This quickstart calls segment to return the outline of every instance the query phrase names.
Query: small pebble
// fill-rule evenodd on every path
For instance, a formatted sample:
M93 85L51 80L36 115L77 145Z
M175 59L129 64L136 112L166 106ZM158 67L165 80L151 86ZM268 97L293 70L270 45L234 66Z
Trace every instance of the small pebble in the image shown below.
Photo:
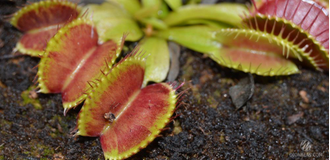
M308 104L306 104L302 102L300 102L299 105L303 108L305 109L308 108Z
M53 159L56 160L63 160L66 158L61 154L63 153L57 153L53 155Z
M317 89L323 92L326 92L327 91L326 88L322 87L323 86L318 86Z
M309 100L307 96L307 92L303 90L302 90L298 92L300 93L299 94L305 103L309 103Z

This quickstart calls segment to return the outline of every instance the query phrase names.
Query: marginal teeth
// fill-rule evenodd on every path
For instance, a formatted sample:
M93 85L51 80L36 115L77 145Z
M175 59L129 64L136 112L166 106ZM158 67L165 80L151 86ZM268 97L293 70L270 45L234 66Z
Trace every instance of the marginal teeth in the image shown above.
M65 117L68 111L68 109L66 107L63 112L63 114Z

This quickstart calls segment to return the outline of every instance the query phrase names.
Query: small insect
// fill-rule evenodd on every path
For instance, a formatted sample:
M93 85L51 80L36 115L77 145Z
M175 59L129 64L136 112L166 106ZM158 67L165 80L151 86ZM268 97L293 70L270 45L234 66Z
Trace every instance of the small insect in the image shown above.
M111 123L116 119L115 115L113 113L109 112L104 114L104 118L110 122Z

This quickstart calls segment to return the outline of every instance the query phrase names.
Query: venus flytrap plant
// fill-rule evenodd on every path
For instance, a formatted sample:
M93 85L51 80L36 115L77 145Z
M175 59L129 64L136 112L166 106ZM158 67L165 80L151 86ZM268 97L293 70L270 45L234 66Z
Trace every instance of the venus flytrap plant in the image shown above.
M169 67L169 51L166 41L173 41L194 50L204 53L221 65L243 71L265 76L273 76L294 74L299 72L298 68L290 59L297 59L320 70L328 68L329 31L328 13L316 3L297 0L286 0L262 1L254 5L256 9L248 14L247 6L236 4L197 5L193 0L187 5L183 5L182 1L172 0L110 0L100 5L87 5L82 10L74 4L66 1L54 0L35 3L25 7L13 17L11 23L25 33L16 47L20 52L41 58L38 71L38 80L41 93L61 93L65 114L68 109L84 102L78 118L76 136L83 136L100 137L102 147L106 159L119 159L126 158L137 152L153 140L170 120L177 102L177 96L173 84L157 83L147 86L148 82L162 82L166 77ZM125 36L128 41L140 41L139 46L143 54L137 54L137 49L118 63L114 65L123 47ZM84 18L84 14L92 19L88 20ZM288 8L295 8L288 12Z
M106 159L118 159L125 158L135 153L141 148L143 148L155 138L170 120L176 106L177 99L172 84L159 83L151 85L141 89L144 78L145 66L145 59L139 56L129 56L120 62L112 69L112 65L122 49L124 38L106 41L100 44L97 30L92 21L85 19L78 18L56 31L57 33L47 42L47 46L40 62L38 72L39 91L43 93L61 93L65 115L67 110L83 102L87 98L79 117L77 128L79 129L76 135L89 136L100 136ZM147 48L154 42L146 38L144 47ZM166 46L165 40L161 39L161 45ZM116 106L110 105L103 104L116 104ZM94 125L99 126L99 128L94 128ZM92 132L97 134L89 134Z
M104 39L114 39L118 35L128 32L127 41L135 41L143 37L143 35L135 33L144 33L145 38L139 44L147 57L147 64L145 80L143 84L145 85L149 82L161 82L166 78L168 71L170 60L167 45L163 45L166 40L174 41L187 47L192 46L193 49L201 52L204 50L198 47L205 45L204 49L215 44L219 46L219 43L214 41L211 45L208 37L203 38L206 41L199 41L200 36L195 36L196 33L199 34L200 30L197 28L202 24L212 26L216 28L237 27L241 24L241 20L240 15L248 11L244 5L236 4L228 4L230 3L211 5L192 5L182 6L182 3L159 0L144 0L140 2L136 0L132 0L134 7L126 1L114 0L110 0L100 5L96 5L94 4L85 6L83 10L88 10L90 14L92 14L98 18L93 19L99 32L108 34L103 34ZM175 37L177 33L171 34L172 30L176 30L176 27L182 27L182 32L187 33L194 27L196 32L192 34L188 36L184 43L171 39L171 37ZM127 31L115 29L117 23L112 23L113 19L117 19L119 23L124 23L123 20L127 18L135 21L135 25L125 25ZM118 12L113 13L119 9L126 17L117 17ZM112 10L104 8L105 5L117 8ZM111 21L103 17L113 17ZM166 6L169 5L173 11L171 13L169 7ZM141 28L134 27L137 25L141 26ZM151 41L157 41L151 45ZM130 35L135 38L136 39L130 38ZM161 52L152 52L157 50ZM130 16L126 15L130 12Z

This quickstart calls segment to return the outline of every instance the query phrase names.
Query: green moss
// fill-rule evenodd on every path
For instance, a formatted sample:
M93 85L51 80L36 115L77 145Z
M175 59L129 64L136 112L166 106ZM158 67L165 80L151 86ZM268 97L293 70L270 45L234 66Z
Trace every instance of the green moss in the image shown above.
M37 99L30 98L30 92L35 90L36 86L32 85L34 86L31 86L26 90L21 93L21 96L23 100L22 105L32 104L33 105L35 109L42 109L42 107L39 100Z
M53 138L55 138L59 136L55 133L50 133L50 136Z
M213 94L214 97L221 97L221 94L220 90L216 90Z
M174 126L173 133L176 135L180 133L181 131L182 133L182 129L179 121L177 120L176 120L173 122Z
M221 132L220 135L220 143L224 143L225 141L225 136L224 132Z
M5 159L4 156L1 155L0 158L0 160L4 160Z
M47 103L48 107L49 106L54 102L52 100L48 100Z
M39 144L37 144L37 149L36 150L41 152L38 153L42 152L42 156L50 156L54 154L55 153L53 149L45 145Z
M24 151L23 153L29 156L40 157L42 157L39 159L47 159L53 155L55 153L53 149L50 147L46 145L42 144L42 142L35 140L29 142L28 146L30 146L32 147L28 150L30 151Z
M69 132L69 128L67 123L65 122L67 121L63 121L63 117L59 115L54 115L54 116L51 121L57 122L55 121L57 121L62 129L62 130L61 132L65 133ZM65 120L75 120L75 117L73 116L67 116ZM58 130L59 129L55 129L58 131L55 133L60 133Z
M210 107L215 108L216 108L218 103L212 96L208 96L210 97L207 99L207 103L208 102Z
M0 127L3 127L5 125L11 125L13 122L5 120L6 119L2 119L0 122Z
M10 128L13 122L12 122L2 119L1 121L0 119L0 123L1 133L3 135L7 135L9 132L8 131ZM0 150L3 149L1 147L4 147L2 146L1 145Z
M54 150L52 150L52 149L47 147L47 149L46 147L43 151L43 155L46 156L53 155L54 154Z
M4 148L4 144L0 145L0 150L3 150Z
M27 151L22 152L26 155L30 155L31 153L28 151Z

